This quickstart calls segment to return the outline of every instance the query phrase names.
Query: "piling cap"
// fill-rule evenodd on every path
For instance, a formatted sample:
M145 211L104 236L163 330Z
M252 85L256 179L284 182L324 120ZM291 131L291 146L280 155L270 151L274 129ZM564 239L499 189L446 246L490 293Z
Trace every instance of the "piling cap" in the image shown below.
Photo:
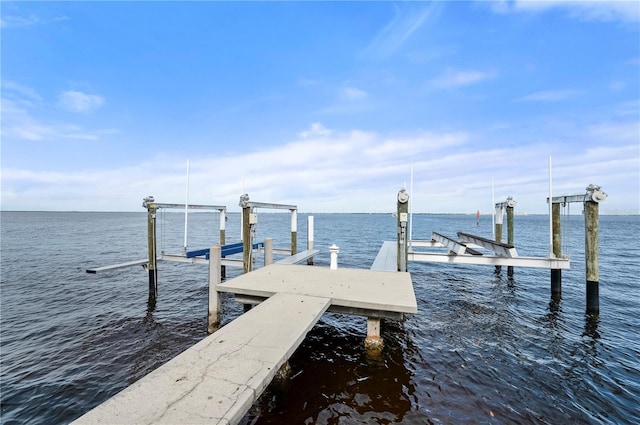
M334 244L330 247L329 248L330 252L333 252L338 253L339 251L339 247Z

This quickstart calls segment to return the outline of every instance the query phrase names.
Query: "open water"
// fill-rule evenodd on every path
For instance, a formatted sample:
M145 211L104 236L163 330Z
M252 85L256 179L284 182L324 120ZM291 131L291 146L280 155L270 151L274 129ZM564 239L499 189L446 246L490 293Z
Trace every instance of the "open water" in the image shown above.
M513 277L495 273L493 267L410 263L419 311L402 322L384 321L381 329L386 345L381 358L368 357L363 345L367 325L364 318L326 313L289 361L293 372L287 384L269 387L243 420L245 424L285 423L290 424L462 424L640 424L640 247L640 216L600 216L600 316L585 316L584 217L576 215L563 218L565 250L572 258L571 270L563 272L563 300L551 301L549 270L517 268ZM92 275L84 272L88 268L146 258L146 213L1 212L1 423L6 424L60 424L72 421L206 336L207 266L164 263L159 264L159 299L154 309L147 307L148 279L141 266ZM388 214L315 214L315 247L322 250L315 266L328 267L330 244L340 246L339 267L369 268L382 242L395 239L395 218ZM491 237L491 217L482 216L479 227L473 215L414 215L413 239L428 239L432 230L451 236L460 231ZM548 252L548 222L546 216L515 216L515 240L520 256L546 256ZM189 248L205 248L218 241L218 216L213 213L189 214ZM182 252L183 218L182 213L159 213L159 250ZM257 238L272 237L277 248L289 244L290 215L260 213ZM223 299L223 321L228 322L242 313L242 307L226 295ZM229 214L226 242L239 241L239 214ZM306 239L306 214L299 214L298 243L302 249ZM228 268L228 277L239 273Z

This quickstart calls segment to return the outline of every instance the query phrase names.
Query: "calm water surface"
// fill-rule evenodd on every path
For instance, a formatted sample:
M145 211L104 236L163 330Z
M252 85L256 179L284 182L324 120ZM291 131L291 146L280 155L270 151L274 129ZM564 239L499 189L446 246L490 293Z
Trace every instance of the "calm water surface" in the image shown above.
M564 246L572 261L571 270L563 271L563 296L559 302L551 301L549 270L517 268L513 277L494 273L494 267L427 264L410 264L419 311L402 322L383 321L382 333L386 346L381 358L368 357L363 345L367 322L365 318L325 313L290 360L292 374L288 383L269 387L243 420L245 424L290 423L311 424L374 423L601 424L640 423L640 290L638 286L640 217L600 216L600 317L585 317L584 223L581 215L564 218ZM98 213L2 212L1 217L1 420L3 424L53 424L70 422L206 336L207 266L159 263L159 301L152 311L147 306L147 275L140 266L93 275L84 272L88 268L146 258L146 213ZM315 214L315 246L323 251L315 265L328 267L328 247L335 242L340 248L339 267L369 268L382 242L395 239L395 219L389 215L343 214ZM479 227L473 215L414 215L413 239L428 239L432 230L451 236L460 231L491 237L491 217L483 216ZM545 216L516 216L515 243L521 256L546 256L548 249L548 222ZM218 241L218 215L202 213L189 215L189 247L204 248ZM177 253L182 250L183 215L179 213L164 213L159 216L159 249ZM257 238L273 237L276 248L289 244L289 214L260 214ZM223 295L223 321L228 322L242 313L242 306ZM227 226L227 242L239 241L239 214L230 214ZM306 214L299 214L298 237L300 248L306 236ZM229 278L239 272L229 269Z

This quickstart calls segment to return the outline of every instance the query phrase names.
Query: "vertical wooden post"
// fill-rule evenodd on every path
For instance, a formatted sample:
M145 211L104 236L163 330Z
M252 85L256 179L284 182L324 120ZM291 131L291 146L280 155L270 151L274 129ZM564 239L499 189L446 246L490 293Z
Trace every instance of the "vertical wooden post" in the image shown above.
M297 210L292 208L291 213L291 255L295 255L297 252Z
M220 299L217 287L221 281L221 245L210 247L209 264L209 289L208 312L208 325L207 332L210 334L216 331L220 323Z
M503 215L504 211L502 205L497 205L495 208L496 215L495 224L495 242L502 242ZM495 273L498 274L501 272L501 266L495 266Z
M585 251L586 273L586 314L599 315L599 277L598 254L599 206L599 202L606 200L607 194L601 190L600 186L590 184L586 189L584 205L585 229Z
M226 241L226 210L221 208L220 213L220 221L219 226L220 238L219 242L220 246L225 245ZM226 266L221 266L221 279L226 279Z
M586 272L586 310L587 314L599 314L599 276L598 251L599 203L587 200L584 204L585 230L585 250Z
M273 263L273 239L271 238L265 238L264 243L264 264L265 266L269 265Z
M152 308L155 306L157 298L157 269L156 224L156 206L152 203L147 204L148 215L147 219L148 231L148 255L149 259L148 266L149 290L148 304ZM149 197L151 200L153 203L153 198Z
M506 214L507 216L507 244L514 246L514 208L512 204L511 206L509 202L513 200L509 197L507 200ZM507 266L507 276L513 276L514 272L513 266Z
M408 211L408 207L409 195L403 187L398 193L397 198L397 271L406 272L408 268L407 266L408 248L407 233Z
M251 207L246 207L242 208L243 228L243 273L249 273L252 269L252 253L251 226Z
M553 235L552 239L553 253L556 258L562 257L561 222L561 215L560 211L561 205L560 203L553 203L552 208L552 231ZM561 299L562 283L561 269L551 269L551 293L552 299L557 300Z
M314 247L314 217L312 216L308 216L307 219L307 250L312 250ZM313 265L314 263L313 256L306 260L308 265Z

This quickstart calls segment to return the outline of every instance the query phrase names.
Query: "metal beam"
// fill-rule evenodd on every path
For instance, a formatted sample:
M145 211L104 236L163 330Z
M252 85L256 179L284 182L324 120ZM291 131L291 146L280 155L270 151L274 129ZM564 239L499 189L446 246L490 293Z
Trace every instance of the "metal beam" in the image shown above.
M459 255L449 254L409 252L409 261L429 263L439 263L479 265L508 266L555 269L570 269L570 260L561 258L523 257L507 258L509 257L491 256Z
M297 210L297 206L295 205L268 203L261 202L247 201L246 203L246 207L253 208L259 208L278 209Z
M588 198L588 195L583 193L583 194L576 195L560 196L554 196L551 201L555 204L557 203L561 204L572 203L581 203L585 202ZM549 202L549 198L547 196L546 200L547 204Z
M438 242L431 240L432 241L420 240L411 240L409 244L410 247L426 247L430 248L441 247L444 246Z
M154 203L149 203L147 207L157 208L155 209L167 208L184 209L186 204L174 203L158 203L152 202ZM189 209L196 209L211 210L226 211L226 206L204 205L192 204L188 204L187 207Z
M472 235L465 233L461 232L457 232L458 237L460 238L462 242L470 243L495 252L499 256L506 257L510 258L517 257L517 252L516 248L512 245L497 242L478 236Z
M432 240L437 242L441 244L452 252L458 255L464 254L466 250L466 246L459 243L459 242L440 234L436 232L432 232Z

